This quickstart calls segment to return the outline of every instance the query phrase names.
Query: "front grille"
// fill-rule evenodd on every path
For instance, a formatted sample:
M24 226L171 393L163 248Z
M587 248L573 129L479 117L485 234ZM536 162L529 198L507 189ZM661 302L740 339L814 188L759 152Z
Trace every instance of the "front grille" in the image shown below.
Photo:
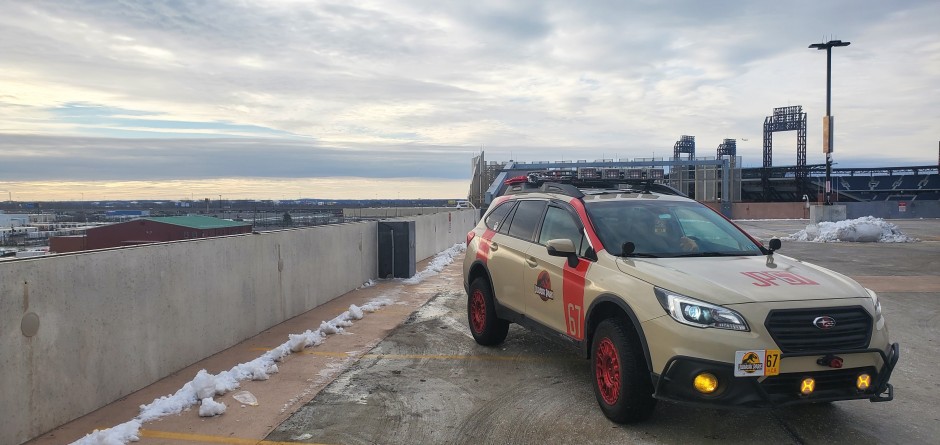
M811 377L816 380L814 393L818 396L830 396L836 393L861 394L856 388L856 380L859 374L866 373L872 377L872 382L876 381L877 374L874 366L865 368L841 369L801 373L782 374L766 378L760 385L763 390L775 400L774 396L799 397L802 380L807 377ZM872 392L873 387L866 392Z
M816 351L837 351L857 349L864 349L868 347L872 326L872 320L868 312L859 306L847 307L773 310L768 315L765 326L783 353L790 353ZM823 316L828 316L835 320L835 324L831 329L823 330L814 325L814 320Z

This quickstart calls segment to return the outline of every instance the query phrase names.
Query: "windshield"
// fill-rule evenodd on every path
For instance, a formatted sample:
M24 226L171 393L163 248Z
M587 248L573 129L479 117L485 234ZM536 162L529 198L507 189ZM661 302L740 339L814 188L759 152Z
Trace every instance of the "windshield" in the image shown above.
M621 256L623 245L628 242L634 243L634 250L625 256L648 257L718 256L762 255L759 246L734 225L707 207L697 202L677 201L612 200L608 201L589 201L585 203L587 212L605 249L613 255Z

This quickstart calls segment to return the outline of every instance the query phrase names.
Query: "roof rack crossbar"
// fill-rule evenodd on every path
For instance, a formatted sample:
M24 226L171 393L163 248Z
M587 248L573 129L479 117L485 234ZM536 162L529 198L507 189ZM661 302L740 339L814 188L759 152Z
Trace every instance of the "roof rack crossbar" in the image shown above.
M530 174L513 178L512 182L507 181L509 188L504 194L513 194L531 192L536 190L545 193L556 193L580 199L587 195L581 189L595 188L607 192L622 192L627 191L646 194L654 193L687 197L684 193L666 184L657 183L655 179L576 179L572 178L569 182L546 181L536 174Z

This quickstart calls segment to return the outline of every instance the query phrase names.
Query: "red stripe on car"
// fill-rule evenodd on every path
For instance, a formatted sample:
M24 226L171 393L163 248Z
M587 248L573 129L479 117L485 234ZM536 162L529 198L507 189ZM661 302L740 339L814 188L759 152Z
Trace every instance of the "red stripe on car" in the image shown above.
M586 281L585 277L591 265L591 261L579 260L577 267L572 267L566 262L563 273L563 301L567 330L567 334L571 337L577 340L584 340L584 297Z
M487 228L481 237L477 251L477 259L481 261L486 264L489 258L490 254L490 244L494 235L497 233L491 229Z
M581 220L591 244L594 248L596 253L599 253L605 249L597 235L592 223L588 217L583 203L580 199L572 198L568 202L575 210Z

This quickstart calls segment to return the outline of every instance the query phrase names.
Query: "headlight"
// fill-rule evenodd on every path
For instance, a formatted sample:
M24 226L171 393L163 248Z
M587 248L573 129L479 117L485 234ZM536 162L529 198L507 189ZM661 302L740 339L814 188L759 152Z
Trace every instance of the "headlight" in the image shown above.
M741 314L726 308L704 302L660 288L655 288L655 294L661 304L668 314L678 322L692 326L703 328L714 328L741 331L749 331L749 327Z
M876 292L866 288L866 290L869 294L872 299L875 310L876 316L876 320L882 316L882 308Z

